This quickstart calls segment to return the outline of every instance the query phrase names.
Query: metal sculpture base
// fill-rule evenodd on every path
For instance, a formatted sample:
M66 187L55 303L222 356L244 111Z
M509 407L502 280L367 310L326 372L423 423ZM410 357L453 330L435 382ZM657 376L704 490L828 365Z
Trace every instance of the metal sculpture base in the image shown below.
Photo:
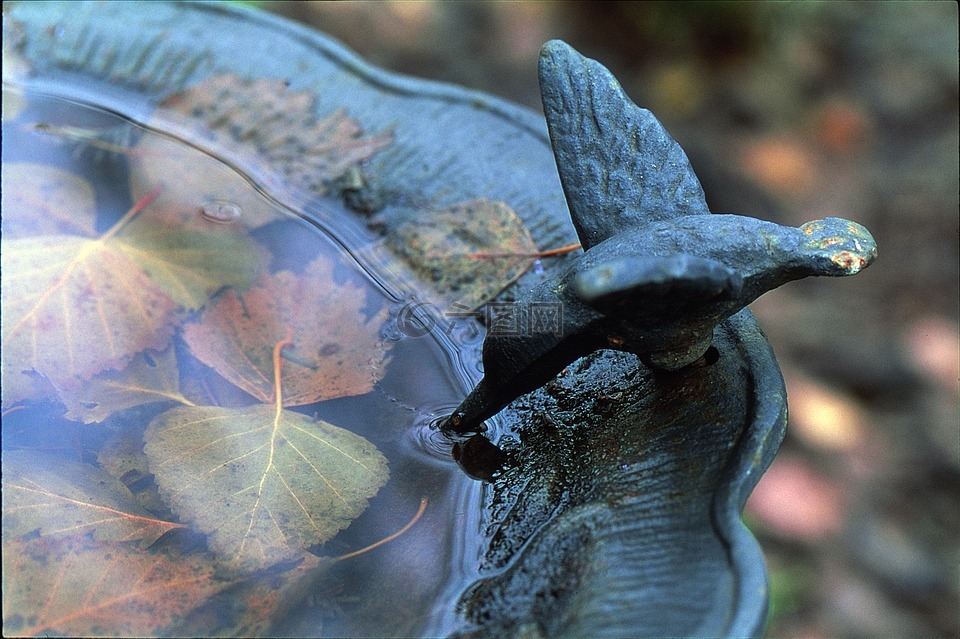
M494 481L483 518L491 542L482 562L482 577L463 597L458 607L470 629L462 637L548 636L753 636L762 633L766 612L766 575L760 548L739 519L743 504L778 448L785 430L785 389L774 356L748 310L719 325L715 335L716 361L670 373L656 372L639 364L634 355L611 351L598 352L583 359L550 384L510 406L505 419L517 432L500 443L510 463Z

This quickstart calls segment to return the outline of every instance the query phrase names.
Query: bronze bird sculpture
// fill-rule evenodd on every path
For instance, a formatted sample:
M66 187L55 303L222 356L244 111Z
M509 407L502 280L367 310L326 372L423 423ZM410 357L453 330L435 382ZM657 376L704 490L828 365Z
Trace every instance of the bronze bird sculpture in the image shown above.
M571 362L598 349L616 349L636 354L642 363L656 370L676 370L698 361L709 351L714 327L774 287L809 276L846 276L866 268L876 257L876 244L868 231L857 223L832 217L791 228L745 216L710 214L702 189L684 152L649 111L635 106L606 67L583 56L561 41L546 42L540 54L539 72L543 106L566 201L584 252L557 270L553 276L518 297L520 310L544 304L559 305L560 321L556 331L507 335L489 331L483 345L484 377L442 426L445 431L460 434L482 432L484 422L518 397L544 385Z

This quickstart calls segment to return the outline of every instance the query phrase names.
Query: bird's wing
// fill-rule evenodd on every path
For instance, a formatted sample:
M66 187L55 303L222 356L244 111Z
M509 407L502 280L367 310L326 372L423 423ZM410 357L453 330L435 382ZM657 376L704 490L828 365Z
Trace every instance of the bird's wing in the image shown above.
M539 63L539 71L542 101L561 180L572 218L583 247L587 249L623 229L653 220L661 220L683 215L709 213L702 188L683 150L669 135L652 113L635 105L625 94L613 75L599 63L583 56L561 40L551 40L542 47Z
M634 316L648 314L653 318L669 319L674 316L688 315L691 309L739 297L743 286L742 275L717 260L682 254L665 256L627 256L610 259L578 270L573 279L573 289L577 296L590 306L605 314L614 314L625 309Z

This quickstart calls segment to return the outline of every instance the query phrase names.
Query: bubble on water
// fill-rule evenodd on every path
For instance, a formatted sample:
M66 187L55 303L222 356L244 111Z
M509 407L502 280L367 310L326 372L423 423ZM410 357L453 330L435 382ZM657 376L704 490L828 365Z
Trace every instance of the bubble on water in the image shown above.
M201 210L203 217L210 221L221 224L228 224L234 222L240 218L242 211L241 206L232 201L224 199L214 199L203 203Z
M544 274L545 270L541 260L538 259L533 262L533 268L532 266L533 273L539 276Z

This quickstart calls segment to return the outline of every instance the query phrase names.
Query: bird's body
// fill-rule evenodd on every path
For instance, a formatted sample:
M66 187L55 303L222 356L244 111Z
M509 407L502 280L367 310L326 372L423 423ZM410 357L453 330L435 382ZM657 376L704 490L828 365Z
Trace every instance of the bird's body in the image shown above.
M522 312L544 305L559 306L560 324L549 331L510 335L489 331L483 346L484 378L444 425L447 430L463 433L481 430L483 422L517 397L544 385L575 359L604 347L636 353L644 364L656 369L677 370L698 360L710 346L714 327L764 293L789 281L815 275L850 275L866 267L877 256L874 240L862 226L836 217L790 227L739 215L710 214L700 186L685 155L650 112L633 105L605 67L583 57L561 41L544 44L540 69L544 108L564 191L584 252L518 299Z

